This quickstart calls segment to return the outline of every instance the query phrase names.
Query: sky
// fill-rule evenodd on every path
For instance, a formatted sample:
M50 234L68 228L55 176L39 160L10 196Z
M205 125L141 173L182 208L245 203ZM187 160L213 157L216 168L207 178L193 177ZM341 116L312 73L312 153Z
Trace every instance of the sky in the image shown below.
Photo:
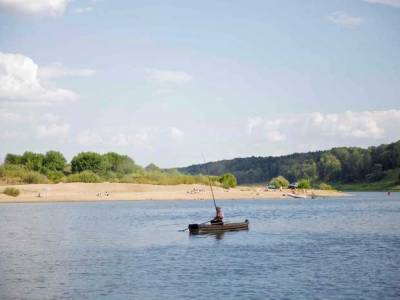
M203 162L202 154L209 161L239 157L280 155L326 149L342 146L369 146L400 140L400 0L338 0L222 1L46 0L0 0L0 160L8 153L60 151L69 159L80 151L115 152L129 155L139 164L155 163L161 167L178 167Z

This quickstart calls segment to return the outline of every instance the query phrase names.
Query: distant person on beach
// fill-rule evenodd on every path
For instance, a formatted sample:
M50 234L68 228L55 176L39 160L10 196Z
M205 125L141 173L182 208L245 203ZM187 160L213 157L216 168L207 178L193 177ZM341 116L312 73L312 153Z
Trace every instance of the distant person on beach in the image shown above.
M220 207L216 207L216 214L213 220L211 220L211 224L223 224L223 220L224 216L222 211Z

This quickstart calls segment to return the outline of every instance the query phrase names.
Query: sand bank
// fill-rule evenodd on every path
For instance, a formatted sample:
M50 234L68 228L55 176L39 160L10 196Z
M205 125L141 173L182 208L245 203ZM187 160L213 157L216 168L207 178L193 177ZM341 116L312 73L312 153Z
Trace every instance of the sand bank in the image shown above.
M18 185L4 185L0 186L0 203L19 202L56 202L89 201L136 200L211 200L211 194L208 186L195 184L193 185L160 185L138 184L110 183L60 183L58 184L40 184ZM275 199L286 198L285 194L290 191L285 190L281 191L268 191L262 187L252 187L240 186L233 189L226 190L219 187L214 187L214 192L216 199ZM303 193L310 196L312 192L317 195L322 197L343 196L343 193L335 191L310 190ZM10 186L18 188L21 192L19 196L13 197L2 194L3 189Z

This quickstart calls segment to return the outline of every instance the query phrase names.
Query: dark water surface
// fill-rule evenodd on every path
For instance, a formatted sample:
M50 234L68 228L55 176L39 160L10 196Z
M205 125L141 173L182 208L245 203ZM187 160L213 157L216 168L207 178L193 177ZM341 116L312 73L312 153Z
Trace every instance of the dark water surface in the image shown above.
M177 232L189 223L199 223L208 219L213 213L212 202L196 201L100 202L93 203L11 204L0 205L0 299L211 299L400 299L400 195L394 193L390 198L383 193L360 193L341 199L293 200L268 200L218 201L224 210L226 218L234 221L249 218L251 230L217 235L190 236L187 232Z

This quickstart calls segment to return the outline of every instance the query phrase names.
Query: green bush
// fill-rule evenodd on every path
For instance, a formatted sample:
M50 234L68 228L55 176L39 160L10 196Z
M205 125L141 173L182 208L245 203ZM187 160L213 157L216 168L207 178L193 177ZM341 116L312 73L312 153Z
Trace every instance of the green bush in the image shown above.
M237 181L235 175L231 173L225 173L224 175L220 177L220 180L219 180L223 187L227 189L236 187L237 185Z
M19 195L20 193L21 192L17 189L13 187L8 187L4 189L3 193L7 195L15 197Z
M298 188L303 189L309 189L311 188L311 184L309 180L307 179L301 179L298 184Z
M37 172L33 171L28 171L27 173L23 175L22 180L24 183L31 184L47 183L48 182L47 177Z
M65 177L63 173L59 171L48 171L47 173L47 177L50 181L54 183L58 183L62 181L64 177Z
M319 185L319 189L324 190L333 190L333 187L331 185L324 183L320 183Z
M71 167L72 173L82 173L85 171L91 171L98 174L104 174L109 166L109 163L106 157L105 157L100 154L93 152L82 152L72 158L71 163Z
M91 171L82 171L84 172L73 174L72 174L66 177L66 181L69 182L75 182L92 183L96 183L101 182L101 178L98 175Z
M289 185L289 181L285 178L282 176L278 176L274 178L270 181L270 182L271 185L275 185L276 188L287 188Z
M2 165L0 165L0 178L2 178L6 176L6 171L4 166Z

